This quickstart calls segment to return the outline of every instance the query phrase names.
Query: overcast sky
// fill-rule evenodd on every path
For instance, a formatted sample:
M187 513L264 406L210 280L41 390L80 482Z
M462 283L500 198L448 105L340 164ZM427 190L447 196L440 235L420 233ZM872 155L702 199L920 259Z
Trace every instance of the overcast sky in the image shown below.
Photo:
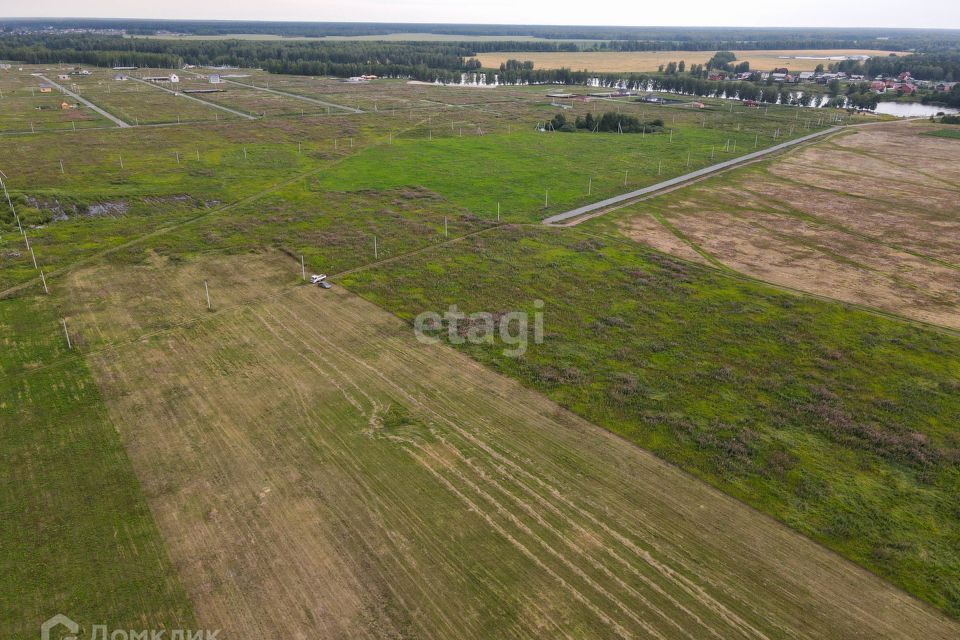
M596 2L565 0L487 0L468 2L445 0L202 0L160 0L149 2L138 0L0 0L0 17L43 17L47 16L204 19L396 22L543 24L742 26L919 27L960 28L960 0L872 0L865 2L826 0L743 0L732 2L719 2L715 0L688 0L681 2L638 2L634 0L600 0Z

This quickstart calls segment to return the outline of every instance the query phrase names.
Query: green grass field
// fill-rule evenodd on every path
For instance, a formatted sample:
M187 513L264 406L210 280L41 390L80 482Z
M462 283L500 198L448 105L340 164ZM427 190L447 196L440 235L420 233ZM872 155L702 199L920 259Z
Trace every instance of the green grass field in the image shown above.
M499 202L502 220L531 222L596 200L646 186L774 143L772 137L759 138L754 132L687 126L678 128L671 137L669 133L620 135L616 134L515 132L508 135L479 136L469 130L459 138L460 129L446 130L444 138L395 141L392 145L364 151L314 179L311 187L320 190L358 190L424 186L487 219L495 219Z
M60 609L134 629L236 619L250 636L295 636L301 623L315 629L363 629L367 636L458 635L446 612L452 598L467 603L464 637L641 635L647 606L667 637L697 637L706 628L729 638L742 615L774 638L870 624L900 632L952 629L953 622L799 536L798 531L954 617L960 617L960 387L960 337L795 294L650 251L619 237L536 225L543 217L831 126L832 111L773 107L761 110L709 99L704 109L602 99L574 105L566 117L614 110L664 122L667 132L644 135L538 132L535 128L558 113L542 86L473 90L386 81L354 86L326 79L274 77L258 72L252 81L362 109L365 113L298 113L295 101L244 88L222 104L268 113L266 118L4 136L0 169L52 293L38 298L42 281L5 201L0 201L0 397L3 516L0 545L0 634L31 638L39 621ZM546 340L519 359L505 358L495 346L462 346L466 356L525 385L522 402L489 400L512 384L456 354L421 362L392 319L342 290L332 311L318 288L298 289L301 255L309 271L340 275L336 282L407 321L423 310L532 310L535 299L546 301ZM170 123L178 108L159 92L107 85L94 78L83 93L130 114ZM794 529L787 531L734 501L695 498L719 494L684 475L681 507L632 442ZM622 467L591 470L607 453L591 450L589 465L576 457L584 418L624 438L602 437ZM629 495L632 481L665 500L656 517L690 519L680 543L661 524L646 539L647 499ZM669 598L650 586L646 556L661 543L670 549ZM32 103L21 86L0 128L21 131ZM841 613L861 594L892 604L879 619ZM604 510L575 517L552 500L571 497ZM501 475L504 450L523 460L523 482ZM377 420L398 429L392 452L376 439ZM722 503L739 525L695 516ZM314 599L346 597L336 623ZM716 605L683 587L701 576ZM76 349L66 352L60 318L68 318ZM677 595L709 622L677 613ZM188 467L214 457L220 465L191 474ZM452 414L470 427L436 430ZM750 559L751 540L760 539L766 556ZM537 414L551 421L538 446ZM767 593L762 585L780 572L785 581ZM250 612L270 611L264 632ZM525 415L523 431L509 426L514 413ZM416 482L396 487L398 468ZM213 312L206 311L204 282L210 284ZM469 434L497 432L480 446ZM723 529L723 545L701 533ZM618 526L641 538L624 543ZM270 487L284 508L271 511ZM824 571L836 580L817 592ZM457 405L458 384L472 400ZM334 566L340 578L317 582ZM784 560L784 548L807 552Z
M956 139L960 139L960 129L943 129L937 131L926 134L931 136L938 137Z

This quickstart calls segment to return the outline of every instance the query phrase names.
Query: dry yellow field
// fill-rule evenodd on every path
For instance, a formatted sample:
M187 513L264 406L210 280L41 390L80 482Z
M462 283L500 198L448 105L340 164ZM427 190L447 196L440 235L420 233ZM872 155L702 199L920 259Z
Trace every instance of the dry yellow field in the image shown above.
M341 288L290 287L292 262L284 257L247 255L174 264L159 258L147 266L95 267L74 273L66 311L76 336L86 336L87 357L201 627L222 629L228 638L717 638L954 638L958 624L824 548L448 347L417 343L408 324ZM210 280L215 312L206 312L200 280Z
M647 51L643 52L495 52L478 55L483 66L495 68L508 59L532 60L536 69L569 68L575 70L586 70L600 72L652 72L657 70L658 66L683 60L689 65L705 63L716 52L710 51ZM885 56L896 52L859 49L831 50L767 50L735 51L738 61L748 61L752 69L767 70L777 67L786 67L791 71L813 71L818 64L828 65L830 56L857 55Z

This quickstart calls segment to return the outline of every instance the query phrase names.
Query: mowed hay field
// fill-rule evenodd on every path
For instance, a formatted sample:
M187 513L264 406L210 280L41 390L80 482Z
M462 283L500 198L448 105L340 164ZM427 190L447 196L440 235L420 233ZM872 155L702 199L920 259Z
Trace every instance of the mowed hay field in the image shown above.
M68 308L76 335L93 335L86 355L201 627L224 629L224 637L690 638L957 637L956 623L810 541L447 347L418 343L406 323L345 291L288 286L287 258L206 258L185 266L157 265L79 272ZM235 291L227 284L214 291L215 311L208 313L192 279L205 271L239 273ZM177 320L158 332L135 313L143 299L166 300ZM100 288L125 296L128 307L87 305Z
M926 123L893 123L862 128L794 151L781 158L766 162L637 205L618 214L620 229L630 237L675 255L728 267L766 281L960 330L960 202L958 198L960 142L943 137L923 134L944 128Z
M659 66L674 62L685 61L688 67L693 64L704 64L714 55L715 51L653 51L631 52L519 52L480 53L477 57L485 68L497 68L509 59L532 61L536 69L554 69L563 68L601 72L656 72ZM820 64L827 65L831 56L869 55L882 57L899 52L859 49L838 49L834 50L752 50L734 51L738 62L748 61L752 70L770 70L777 67L785 67L792 71L812 71Z

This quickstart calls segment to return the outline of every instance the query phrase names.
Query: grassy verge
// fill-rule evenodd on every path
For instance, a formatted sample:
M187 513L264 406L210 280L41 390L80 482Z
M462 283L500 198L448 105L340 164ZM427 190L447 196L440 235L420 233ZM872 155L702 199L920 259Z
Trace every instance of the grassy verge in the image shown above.
M935 137L947 138L954 139L960 139L960 129L944 129L921 134Z

